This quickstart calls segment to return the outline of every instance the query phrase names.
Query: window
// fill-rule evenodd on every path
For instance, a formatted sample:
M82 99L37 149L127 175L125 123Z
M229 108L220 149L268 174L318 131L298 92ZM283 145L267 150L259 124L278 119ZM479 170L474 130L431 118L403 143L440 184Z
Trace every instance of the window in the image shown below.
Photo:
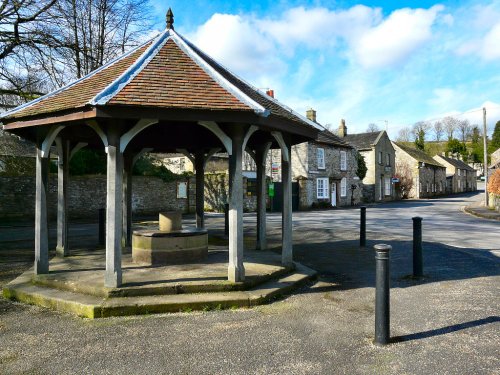
M392 155L388 154L386 156L386 166L391 166L391 156Z
M462 188L461 187L461 182L462 181L458 180L458 189Z
M179 199L183 199L187 198L187 182L178 182L177 185L177 198Z
M317 198L320 199L328 199L329 192L328 185L329 187L329 182L328 178L317 178Z
M247 196L256 196L257 194L257 180L252 178L249 178L248 177L246 186Z
M345 177L341 179L341 197L346 197L347 195L347 180Z
M457 169L458 173L458 176L461 176L461 170L459 169Z
M340 151L340 170L344 171L347 170L347 155L346 151Z
M379 153L378 162L381 166L383 163L383 153L381 150Z
M317 148L317 161L318 169L325 169L325 156L324 149L322 148Z
M429 190L429 183L426 183L426 191L428 194Z
M385 177L385 196L390 196L391 194L391 178L389 177Z

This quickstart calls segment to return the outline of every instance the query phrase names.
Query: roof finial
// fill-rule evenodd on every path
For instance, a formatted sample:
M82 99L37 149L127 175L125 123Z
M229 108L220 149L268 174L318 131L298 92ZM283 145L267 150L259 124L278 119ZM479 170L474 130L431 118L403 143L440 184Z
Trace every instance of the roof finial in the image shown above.
M174 16L172 11L171 8L169 8L166 15L166 23L167 29L170 29L174 30L174 25L173 27L174 21Z

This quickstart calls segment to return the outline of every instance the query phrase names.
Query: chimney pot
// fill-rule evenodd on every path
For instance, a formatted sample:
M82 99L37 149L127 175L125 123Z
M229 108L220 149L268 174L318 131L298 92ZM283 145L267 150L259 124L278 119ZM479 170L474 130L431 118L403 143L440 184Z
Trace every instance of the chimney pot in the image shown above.
M267 95L273 98L274 98L274 90L270 89L269 88L266 92Z

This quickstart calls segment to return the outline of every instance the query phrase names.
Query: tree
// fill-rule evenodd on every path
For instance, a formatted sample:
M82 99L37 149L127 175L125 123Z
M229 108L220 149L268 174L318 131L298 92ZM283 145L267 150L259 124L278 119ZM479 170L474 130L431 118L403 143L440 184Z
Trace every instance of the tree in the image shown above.
M458 121L454 118L450 116L448 116L443 119L443 125L449 140L454 138L453 137L454 133L457 127L457 123Z
M428 131L430 127L429 123L424 121L416 122L413 126L413 133L415 138L414 142L416 147L421 150L424 151L425 147L425 138Z
M8 109L33 99L42 94L40 87L43 85L37 75L40 66L33 62L31 57L45 55L48 48L59 43L47 29L52 20L49 11L55 4L57 0L1 0L0 7L0 107Z
M365 178L368 168L367 169L366 163L364 157L361 153L357 152L356 151L357 170L356 175L362 180Z
M396 139L399 142L409 142L411 141L412 131L410 127L406 126L406 127L401 128L398 133L398 135Z
M433 127L435 138L435 139L438 143L441 139L444 133L444 127L442 122L438 121L436 121L435 123L434 121Z
M483 153L483 148L484 150L483 143L481 137L481 132L478 125L474 125L472 128L471 135L471 145L472 151L471 149L470 157L471 161L475 163L482 162L484 158Z
M380 131L379 127L374 123L370 123L367 128L367 132L376 132Z
M395 172L397 177L398 177L399 181L396 185L396 190L401 199L407 199L414 184L411 166L407 162L396 160L396 168Z
M469 120L465 119L457 122L457 127L460 133L462 142L465 144L470 135L471 130L471 126Z
M6 109L30 100L64 85L91 72L130 48L140 43L149 22L148 0L0 0L0 82L0 104Z
M456 154L460 154L464 156L468 155L467 154L467 150L465 144L464 144L458 140L453 138L453 139L448 140L446 150L447 153Z
M490 144L493 151L498 150L496 149L500 148L500 121L497 121L496 123Z

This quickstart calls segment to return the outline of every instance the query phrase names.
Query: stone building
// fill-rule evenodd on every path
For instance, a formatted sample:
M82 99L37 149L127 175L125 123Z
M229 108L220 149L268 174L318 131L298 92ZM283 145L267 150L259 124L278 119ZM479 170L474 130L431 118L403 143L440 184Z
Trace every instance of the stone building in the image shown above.
M457 193L469 191L477 191L476 171L463 161L459 159L460 157L455 158L442 155L436 155L432 158L446 167L447 185L447 191L450 193Z
M392 180L395 170L395 151L386 131L362 133L356 134L347 134L347 128L344 120L341 120L338 133L340 138L354 147L364 158L368 171L363 181L363 200L367 202L376 201L385 201L394 200L396 197Z
M393 143L396 154L396 175L400 182L395 184L399 194L407 198L421 199L446 194L446 168L423 151L397 143Z
M355 205L360 203L362 194L361 182L357 175L357 152L352 146L329 131L325 130L319 134L315 141L301 143L293 146L291 151L292 155L292 179L298 183L298 208L307 209L313 207L330 207ZM280 157L275 151L269 155L266 165L267 174L273 177L274 182L279 175ZM316 112L312 109L307 112L307 118L316 123Z

